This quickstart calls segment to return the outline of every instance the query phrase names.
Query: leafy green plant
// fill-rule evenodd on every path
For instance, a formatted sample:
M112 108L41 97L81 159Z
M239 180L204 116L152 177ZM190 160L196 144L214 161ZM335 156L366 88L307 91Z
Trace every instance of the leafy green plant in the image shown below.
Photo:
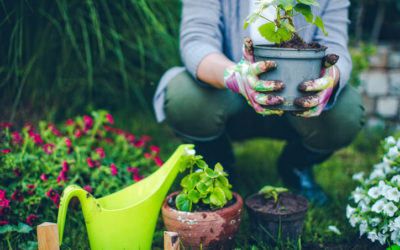
M268 186L264 186L259 192L260 194L264 194L264 196L267 200L268 199L272 197L276 203L278 200L279 193L280 194L286 192L288 192L288 189L286 188L281 187L277 187L266 185Z
M113 126L114 119L107 111L94 111L91 117L87 115L68 120L63 124L58 126L42 121L36 129L32 124L26 124L22 130L17 130L9 123L3 123L0 127L0 166L2 170L0 177L0 241L5 240L10 249L18 242L26 242L35 238L33 227L44 221L56 221L57 211L62 191L67 185L78 184L95 196L103 196L114 192L126 186L139 181L153 172L163 163L159 156L160 150L157 146L150 144L151 138L145 135L138 136ZM14 248L25 248L18 245ZM73 213L78 211L72 207Z
M181 168L181 173L187 169L190 171L181 181L182 192L176 197L175 203L178 210L189 212L196 210L196 206L207 205L213 210L223 208L232 197L231 187L221 164L217 163L213 169L209 168L205 161L202 160L202 156L194 155L190 155L188 160L188 164ZM193 168L197 166L196 170Z
M353 64L353 68L351 74L349 82L352 86L357 87L361 85L362 83L360 78L360 74L369 68L369 64L368 59L371 56L376 53L376 48L374 45L370 44L365 44L361 43L359 47L350 47L349 49L351 56Z
M244 25L245 30L248 25L255 22L258 18L262 18L266 20L266 23L260 26L258 30L263 37L269 41L279 44L279 43L293 39L297 39L303 42L303 39L298 35L298 31L306 28L312 25L316 25L318 27L327 35L327 33L324 28L323 20L319 17L314 17L311 10L311 6L319 6L319 3L314 0L298 0L297 3L293 0L258 0L258 8L246 18ZM310 23L310 25L296 29L293 22L293 18L296 14L295 11L303 15L306 21ZM276 11L276 19L270 20L262 15L262 12L271 6L274 7Z

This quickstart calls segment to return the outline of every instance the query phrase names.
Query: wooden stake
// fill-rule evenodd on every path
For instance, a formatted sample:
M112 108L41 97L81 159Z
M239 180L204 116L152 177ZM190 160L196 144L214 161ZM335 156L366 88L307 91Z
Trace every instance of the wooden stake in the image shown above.
M164 250L179 250L180 248L180 243L179 239L178 234L177 232L164 231Z
M45 222L37 226L38 247L39 250L59 250L59 238L58 227L56 223Z

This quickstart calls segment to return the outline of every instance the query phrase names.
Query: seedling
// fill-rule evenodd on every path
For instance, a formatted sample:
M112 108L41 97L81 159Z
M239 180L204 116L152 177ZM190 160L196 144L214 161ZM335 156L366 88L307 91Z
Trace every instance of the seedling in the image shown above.
M279 194L289 191L288 190L287 188L280 187L268 186L269 185L265 186L259 191L260 194L264 194L264 196L267 200L268 199L272 197L276 203L278 202Z

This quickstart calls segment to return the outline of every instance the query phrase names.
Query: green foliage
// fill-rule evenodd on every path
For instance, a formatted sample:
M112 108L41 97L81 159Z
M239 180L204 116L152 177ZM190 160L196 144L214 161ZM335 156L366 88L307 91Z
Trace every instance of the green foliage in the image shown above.
M159 156L160 148L150 144L151 138L147 136L136 136L128 132L113 126L114 119L107 111L93 111L91 116L84 116L69 120L57 127L51 123L41 122L37 129L31 124L26 124L22 130L17 130L9 123L1 124L0 131L0 165L1 169L0 182L0 240L3 236L8 243L22 238L21 234L26 234L31 241L35 233L33 227L44 221L56 221L58 207L62 190L68 185L77 184L95 196L100 197L110 194L142 179L158 169L163 164ZM72 213L77 214L76 205L71 208Z
M268 186L265 186L257 193L264 194L265 199L273 198L276 203L277 203L279 194L286 192L288 192L288 189L286 188L281 187L277 187L266 185Z
M186 168L190 169L190 173L183 178L181 182L182 191L176 198L175 203L178 210L189 212L197 210L194 206L202 204L202 205L207 204L210 208L214 210L222 208L232 197L231 187L221 164L217 163L213 169L209 168L207 164L203 161L201 156L192 155L187 157L191 158L186 165L185 169L181 169L182 173ZM193 167L195 166L199 167L194 171Z
M295 11L303 15L306 21L310 23L310 25L315 25L323 31L327 36L322 19L319 17L314 17L311 10L311 6L320 6L315 0L300 0L296 2L293 0L272 0L270 1L259 1L259 6L246 19L244 23L244 29L247 29L248 24L253 23L260 17L266 20L268 22L259 27L259 33L270 42L279 43L290 40L295 36L299 38L299 36L297 32L305 27L296 30L293 23L293 18L295 14ZM277 18L274 20L269 20L262 15L262 11L271 6L275 7Z
M352 86L357 87L361 85L360 74L369 68L369 64L368 59L371 55L375 54L376 50L375 46L371 44L364 44L362 42L358 48L350 47L349 49L351 56L353 64L353 68L351 74L349 82Z

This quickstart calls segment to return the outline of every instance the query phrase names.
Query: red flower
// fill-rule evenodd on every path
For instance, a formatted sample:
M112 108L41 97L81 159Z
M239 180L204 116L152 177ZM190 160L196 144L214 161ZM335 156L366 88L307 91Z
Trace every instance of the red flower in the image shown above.
M106 114L105 116L110 124L114 124L114 122L113 118L110 114Z
M131 143L133 143L135 140L135 136L134 135L129 133L125 133L125 138Z
M6 191L7 190L0 190L0 206L5 207L7 207L10 201L11 200L6 199L5 195Z
M145 158L149 159L153 157L152 156L150 153L146 152L144 154Z
M62 181L68 181L68 174L67 172L62 170L59 175L57 179L58 184L62 179ZM60 181L59 180L60 177Z
M20 176L22 172L21 169L17 168L15 169L13 169L14 174L18 177Z
M3 128L7 128L11 127L11 123L2 123L1 126Z
M60 201L60 196L57 192L54 197L52 199L53 203L55 204L58 209Z
M43 148L46 154L50 155L54 150L55 148L55 144L53 143L45 143L47 144L43 145Z
M44 182L48 181L48 179L46 175L46 174L43 173L40 178L44 181L46 181Z
M31 214L27 219L27 224L30 224L28 225L33 226L37 221L38 215L35 215Z
M145 145L145 141L141 139L138 141L133 143L134 146L137 147L141 147Z
M48 128L50 128L53 134L57 136L62 136L61 132L55 128L57 127L53 126L55 125L51 123L48 125Z
M113 162L110 166L111 170L111 174L115 176L116 176L118 172L117 171L116 167L114 163Z
M36 145L39 145L45 142L43 140L40 135L40 134L33 134L33 138Z
M152 139L150 136L144 135L141 137L142 140L147 141L151 141Z
M127 171L133 173L138 173L139 172L139 168L127 167Z
M0 225L7 225L10 223L7 221L0 221Z
M66 126L74 125L75 123L76 122L71 119L68 119L65 123Z
M87 159L87 163L91 169L92 168L94 167L94 164L91 158L89 156Z
M17 189L16 189L12 195L12 197L11 198L16 201L21 202L22 202L24 198L22 192Z
M104 130L112 132L113 130L113 128L109 126L105 125L103 125L103 128Z
M155 162L158 166L162 166L163 164L163 162L159 156L158 156L154 157L154 159Z
M92 128L94 122L92 118L89 116L85 115L83 118L84 122L84 125L86 130Z
M27 184L28 193L29 195L33 195L34 193L34 191L36 187L34 184L29 184L28 186Z
M95 151L98 153L101 158L105 158L105 154L102 148L97 148Z
M87 192L92 193L93 191L91 186L89 185L87 185L82 188L83 189L87 191Z
M134 181L138 182L144 178L143 176L139 176L136 172L133 176Z
M157 153L161 152L160 151L160 148L156 146L152 145L151 144L150 149L151 151Z
M1 149L2 153L7 154L11 152L11 149L2 149L2 151Z
M63 161L62 171L66 172L69 171L70 167L68 163L65 161Z
M34 126L32 124L28 123L27 123L23 126L28 128L28 132L33 132L34 128Z
M75 132L74 136L77 138L81 137L82 133L83 132L79 129L78 128Z
M72 147L72 145L71 141L67 138L65 138L65 142L67 146L68 147Z
M23 140L20 136L18 132L19 131L15 131L11 134L13 134L13 142L20 145L23 143Z
M0 211L0 216L6 217L9 213L10 212L10 208L9 206L5 206L1 208Z
M46 192L46 195L51 199L52 199L56 196L57 192L52 188L50 188L49 191Z

